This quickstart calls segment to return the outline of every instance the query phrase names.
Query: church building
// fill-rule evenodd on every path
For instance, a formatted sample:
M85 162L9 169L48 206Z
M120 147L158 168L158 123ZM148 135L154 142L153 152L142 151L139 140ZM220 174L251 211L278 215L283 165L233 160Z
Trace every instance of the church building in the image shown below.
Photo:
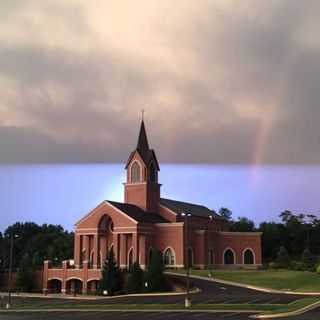
M142 119L137 145L129 157L125 167L126 171L126 181L124 185L124 203L105 200L75 224L74 260L63 261L61 268L54 267L49 260L44 262L43 291L50 291L68 293L73 287L78 292L86 293L95 291L100 278L103 265L109 251L112 247L118 265L122 268L127 269L137 260L143 269L148 266L152 248L162 251L165 268L183 268L187 263L194 268L257 268L262 265L261 256L261 233L255 232L230 232L228 222L215 212L201 205L169 199L161 198L161 185L158 180L158 174L160 167L154 150L149 147L144 121Z

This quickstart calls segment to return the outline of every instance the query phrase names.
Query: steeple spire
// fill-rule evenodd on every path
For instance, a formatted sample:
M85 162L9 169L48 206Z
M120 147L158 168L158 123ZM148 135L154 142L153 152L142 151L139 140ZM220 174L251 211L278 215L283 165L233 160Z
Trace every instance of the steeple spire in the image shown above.
M146 132L144 122L144 121L142 118L140 129L137 145L137 148L136 148L140 153L143 156L147 154L150 149L149 150L149 146Z

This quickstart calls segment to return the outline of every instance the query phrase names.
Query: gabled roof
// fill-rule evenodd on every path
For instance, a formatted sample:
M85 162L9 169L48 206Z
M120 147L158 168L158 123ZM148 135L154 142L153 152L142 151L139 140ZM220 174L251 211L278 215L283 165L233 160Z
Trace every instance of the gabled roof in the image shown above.
M110 204L118 209L138 222L151 223L164 223L169 222L169 221L163 218L163 217L156 213L150 212L145 211L137 206L132 204L115 202L113 201L108 201Z
M140 128L138 140L136 149L132 152L131 153L125 167L127 169L128 166L131 161L132 158L137 151L138 153L146 165L150 165L149 164L153 159L154 161L158 171L160 171L160 167L154 151L154 150L149 148L149 145L145 128L144 121L142 120Z
M185 202L178 201L169 199L161 198L160 200L160 204L174 212L178 214L185 213L189 213L194 216L207 218L211 216L215 219L224 219L219 215L215 212L216 211L211 210L204 206Z

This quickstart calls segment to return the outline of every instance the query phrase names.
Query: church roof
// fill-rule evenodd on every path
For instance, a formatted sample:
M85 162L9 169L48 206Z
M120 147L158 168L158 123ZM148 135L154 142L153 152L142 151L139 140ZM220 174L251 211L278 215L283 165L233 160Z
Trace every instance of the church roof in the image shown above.
M159 164L156 157L155 153L153 149L150 149L147 137L144 121L142 119L141 123L138 140L136 148L130 155L128 160L126 164L126 168L127 168L133 156L134 156L135 152L138 152L141 157L146 165L148 165L151 160L154 159L158 170L160 170Z
M115 207L138 222L153 223L164 223L169 222L157 213L149 212L145 211L139 207L135 205L126 203L121 203L112 201L108 201L111 205Z
M211 216L216 219L224 219L214 211L204 206L191 203L183 202L169 199L161 198L160 200L160 204L166 207L172 211L178 214L185 213L189 213L194 216L207 218Z

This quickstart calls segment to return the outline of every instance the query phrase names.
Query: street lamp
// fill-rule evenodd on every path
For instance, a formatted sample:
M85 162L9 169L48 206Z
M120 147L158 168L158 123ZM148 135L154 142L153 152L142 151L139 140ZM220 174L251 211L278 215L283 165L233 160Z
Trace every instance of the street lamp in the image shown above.
M190 308L191 306L190 287L190 278L189 280L190 274L190 270L189 251L189 217L191 217L191 214L189 213L181 213L181 216L185 218L185 225L186 233L185 231L186 243L186 248L185 252L186 260L186 287L187 285L186 291L185 304L185 308Z
M11 306L11 291L12 273L13 255L14 243L14 239L18 238L18 235L14 234L11 234L10 239L10 255L9 266L8 283L8 302L6 306L6 307L8 310Z

